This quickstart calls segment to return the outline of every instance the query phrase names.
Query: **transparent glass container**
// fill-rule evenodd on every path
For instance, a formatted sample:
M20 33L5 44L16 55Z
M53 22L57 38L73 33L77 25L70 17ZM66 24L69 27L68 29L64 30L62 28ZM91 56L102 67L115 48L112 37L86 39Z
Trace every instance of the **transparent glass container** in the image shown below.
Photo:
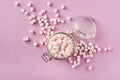
M64 60L70 57L75 51L76 46L74 38L69 34L68 34L64 32L56 32L58 33L54 33L49 39L47 45L47 52L44 53L42 57L42 59L46 62L50 61L52 58L59 60ZM63 35L67 37L67 41L64 42L68 42L70 40L72 44L72 48L70 48L70 54L64 57L60 57L54 55L59 53L55 53L55 54L51 52L53 51L50 51L49 45L50 47L51 39L56 36L59 35ZM62 47L61 45L60 47Z
M90 39L95 37L96 31L96 26L95 21L92 17L86 16L82 17L76 17L73 19L72 30L73 31L72 35L76 36L74 37L79 37L81 39Z

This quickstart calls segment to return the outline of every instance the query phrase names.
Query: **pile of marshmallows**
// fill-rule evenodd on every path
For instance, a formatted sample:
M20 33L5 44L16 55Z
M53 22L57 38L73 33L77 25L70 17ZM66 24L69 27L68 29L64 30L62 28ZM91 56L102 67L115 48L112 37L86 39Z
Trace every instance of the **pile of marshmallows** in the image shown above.
M72 55L75 49L75 45L73 40L71 36L67 34L63 33L57 33L53 35L52 35L48 42L48 50L51 55L55 58L60 59L65 59L71 56L71 53Z
M47 10L43 9L40 12L39 10L38 16L37 16L32 13L36 12L36 9L33 4L29 2L26 6L29 8L28 10L20 7L22 6L21 5L17 0L15 3L16 6L21 8L21 10L22 13L28 16L29 21L31 25L39 24L40 28L40 30L39 34L44 36L44 38L39 42L35 41L33 42L33 46L38 47L41 45L42 45L46 46L48 41L49 37L53 35L58 24L66 24L66 22L61 16L60 11L62 11L66 10L66 6L62 5L61 6L61 10L54 8L53 11L54 15L55 13L55 17L51 18L47 15ZM97 53L103 51L107 52L112 50L111 47L106 47L102 49L99 46L92 43L91 42L87 43L86 43L82 40L79 41L81 42L76 43L77 47L74 54L72 55L74 56L69 57L68 61L72 64L72 68L75 68L80 65L81 59L84 59L86 63L90 63L91 62L91 58L93 58L95 53ZM63 57L64 58L70 55L72 51L72 47L71 47L73 44L72 38L71 40L68 36L62 35L57 35L57 39L56 40L56 36L51 39L49 47L48 47L50 52L54 54L56 52L60 54L61 55L52 55L55 56L56 58L61 57L59 58ZM23 38L23 42L27 43L31 41L31 38L28 36ZM49 1L45 4L49 7L53 8L53 4ZM35 35L36 33L36 31L34 30L29 30L29 32L31 35ZM93 65L90 65L86 68L90 71L94 69ZM69 21L73 20L72 19L72 18L68 16L68 17L65 18ZM61 44L61 39L64 42L62 43ZM62 37L64 36L64 38L60 38ZM60 47L58 47L58 43L59 45ZM69 33L69 31L66 32ZM69 42L66 41L69 40ZM61 46L62 49L60 49ZM64 52L65 50L67 52ZM64 48L64 51L63 50Z
M70 61L68 62L72 64L72 68L75 68L80 65L81 59L85 60L85 62L89 64L90 63L92 58L93 58L96 53L103 51L107 52L112 50L112 48L111 47L107 47L103 48L103 49L99 47L99 46L92 43L91 42L87 43L82 40L81 40L77 43L75 44L77 45L76 52L72 55L74 56L69 57L68 61ZM94 69L93 65L90 65L86 68L90 71Z

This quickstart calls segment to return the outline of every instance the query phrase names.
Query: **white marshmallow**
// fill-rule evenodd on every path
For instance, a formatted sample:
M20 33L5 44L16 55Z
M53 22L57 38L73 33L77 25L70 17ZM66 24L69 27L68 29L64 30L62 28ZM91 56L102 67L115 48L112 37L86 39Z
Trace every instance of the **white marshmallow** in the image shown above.
M71 21L72 19L72 18L68 16L67 19L67 20Z
M35 47L38 47L39 45L39 43L35 42L33 42L33 46Z
M47 7L48 5L49 7L53 5L52 4L49 0L47 3Z
M28 8L29 7L32 7L32 3L27 3Z
M29 33L31 34L35 34L35 31L34 30L30 30Z
M30 40L30 38L29 37L25 37L24 39L23 37L23 42L29 42Z
M63 24L66 22L63 20L59 21Z
M64 10L66 7L63 5L61 5L61 9Z
M25 13L26 10L22 8L21 11L23 13Z
M30 7L30 10L34 12L35 10L35 8L34 7Z
M54 13L58 13L60 11L58 9L54 9Z
M90 63L91 61L88 57L86 60L86 63Z
M74 60L69 60L69 64L70 62L72 65L73 61Z
M106 48L104 48L104 51L107 52L109 50Z
M101 50L101 48L96 49L98 50L99 53Z
M30 13L27 11L24 12L25 15L29 15Z
M108 51L111 51L113 49L110 47L108 47Z
M60 17L60 14L58 13L55 14L56 17Z
M95 68L91 65L89 65L88 68L89 71L91 71Z
M20 3L17 1L14 2L15 6L20 6Z

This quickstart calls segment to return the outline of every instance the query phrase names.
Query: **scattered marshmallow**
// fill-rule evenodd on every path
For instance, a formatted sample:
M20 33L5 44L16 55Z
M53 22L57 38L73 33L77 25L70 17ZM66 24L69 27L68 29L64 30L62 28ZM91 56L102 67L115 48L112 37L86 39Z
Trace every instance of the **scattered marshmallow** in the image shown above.
M43 38L43 41L46 42L48 40L45 38Z
M86 60L86 63L90 63L91 61L88 57Z
M47 46L47 42L44 42L44 45Z
M51 7L52 5L52 4L49 0L47 3L47 6Z
M37 20L40 21L42 19L39 17L37 17Z
M34 25L35 23L36 25L37 21L36 19L32 19L30 22L30 24Z
M33 13L31 16L32 18L36 18L36 17Z
M44 45L44 42L42 41L39 42L41 43L39 44Z
M42 16L43 14L44 13L40 11L39 14L40 15Z
M30 38L29 37L25 37L24 39L23 37L23 42L29 42L30 40Z
M24 12L25 15L29 15L30 13L27 11Z
M39 45L39 43L35 41L34 43L33 41L33 46L36 47L40 46Z
M110 47L108 47L108 51L111 51L113 49Z
M105 47L104 50L106 52L109 50Z
M40 26L43 27L44 25L44 23L40 23Z
M69 64L70 62L72 65L73 61L74 60L69 60Z
M47 34L47 31L45 30L42 32L45 34Z
M55 26L51 26L51 27L50 31L51 29L54 30L55 30Z
M72 65L73 70L76 66L74 65Z
M58 13L55 14L56 17L60 17L60 14Z
M68 16L67 19L67 20L71 21L72 19L72 18Z
M32 3L27 3L28 8L29 7L32 7Z
M35 34L35 31L34 30L30 30L29 33L31 34Z
M74 53L74 56L77 56L77 53Z
M72 68L74 69L80 65L80 62L76 63L78 62L74 61L73 62Z
M92 58L95 56L92 54L90 54L89 57Z
M58 13L60 11L58 9L54 9L54 13Z
M49 39L49 35L48 36L47 34L46 39Z
M26 9L23 9L22 7L21 12L24 13L25 13Z
M43 18L46 19L49 17L46 15L44 15Z
M42 11L43 14L47 13L47 12L44 8Z
M95 48L99 48L99 46L97 45L95 45Z
M89 71L91 71L95 68L91 65L89 65L88 68Z
M14 2L15 6L20 6L20 3L17 1Z
M59 21L63 24L66 22L63 20Z
M28 20L32 21L30 20L34 19L30 16L28 18Z
M30 9L33 13L35 10L35 8L34 7L30 7Z
M89 41L88 45L91 46L94 44L90 42Z
M66 7L63 5L61 5L61 9L64 10Z

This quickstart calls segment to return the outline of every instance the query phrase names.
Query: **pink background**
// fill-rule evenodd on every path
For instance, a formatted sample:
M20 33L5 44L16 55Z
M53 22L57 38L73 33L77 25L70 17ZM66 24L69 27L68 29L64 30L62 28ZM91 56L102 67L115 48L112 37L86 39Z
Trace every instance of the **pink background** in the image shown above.
M33 28L34 29L38 29L37 26L31 26L28 22L28 21L27 17L20 12L20 9L14 6L14 1L16 0L0 0L0 80L52 80L120 80L120 46L119 48L120 42L120 12L120 0L54 0L50 1L53 2L56 7L58 7L62 4L64 4L67 6L67 10L62 13L65 17L67 15L72 17L79 16L91 16L96 19L97 25L97 37L95 40L91 40L95 43L98 44L102 47L106 46L110 46L114 48L113 52L105 53L99 53L92 59L92 63L90 64L94 65L95 69L94 71L90 72L86 69L87 65L86 64L82 64L81 66L74 70L72 69L70 64L69 64L65 61L58 61L54 60L48 63L43 62L40 57L42 54L46 49L46 48L41 46L38 48L32 47L31 43L27 45L22 42L22 38L27 35L29 35L28 33L29 29ZM23 3L22 7L26 7L25 6L27 2L32 2L37 7L37 11L43 8L48 9L46 5L47 0L20 0L21 3ZM67 25L62 25L58 27L59 32L60 30L64 31L68 28L70 29L71 24L67 23ZM35 36L31 36L33 41L36 40L36 41L40 41L41 39L40 35L36 34Z

